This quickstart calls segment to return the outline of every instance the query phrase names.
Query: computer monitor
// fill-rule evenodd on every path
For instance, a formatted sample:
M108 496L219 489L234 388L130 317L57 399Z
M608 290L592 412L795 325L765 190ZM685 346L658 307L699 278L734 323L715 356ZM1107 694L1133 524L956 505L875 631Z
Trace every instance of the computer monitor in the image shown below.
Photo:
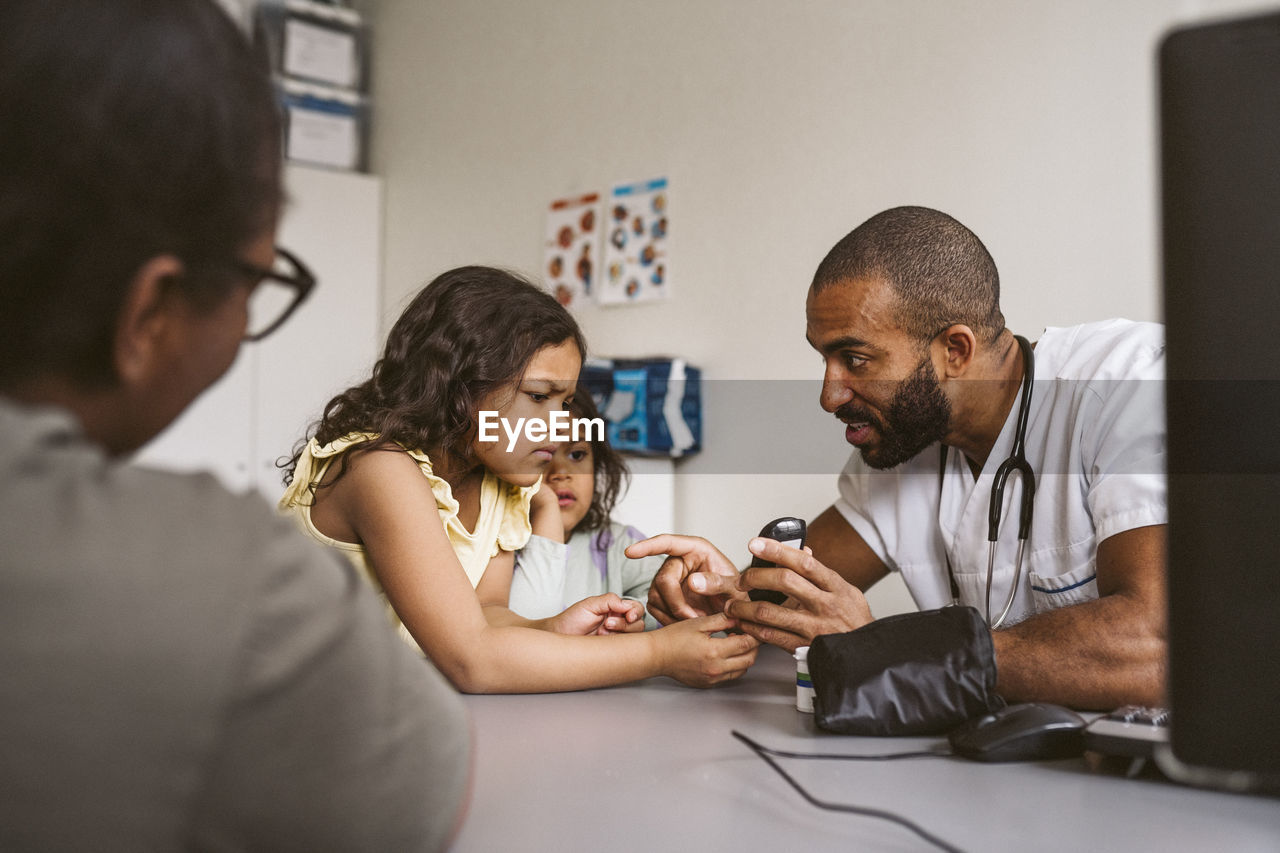
M1167 350L1166 406L1168 422L1171 749L1156 758L1167 773L1191 783L1239 789L1280 789L1280 13L1187 27L1166 35L1159 49L1163 268Z

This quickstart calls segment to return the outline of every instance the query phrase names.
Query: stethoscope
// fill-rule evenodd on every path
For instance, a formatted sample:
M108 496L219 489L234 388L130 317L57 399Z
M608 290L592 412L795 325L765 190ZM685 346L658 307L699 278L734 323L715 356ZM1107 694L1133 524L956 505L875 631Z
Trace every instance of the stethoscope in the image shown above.
M1023 336L1014 335L1022 353L1024 369L1014 441L1010 455L1000 465L995 473L989 505L988 532L989 549L986 581L985 620L992 630L1001 626L1011 610L1020 582L1027 538L1029 534L1034 504L1035 475L1025 455L1025 443L1034 376L1034 358L1032 346ZM1018 529L1018 548L1016 556L1015 573L1006 603L998 618L993 622L991 616L991 600L993 573L1006 483L1011 474L1016 472L1022 475L1021 504ZM959 588L949 555L944 546L949 581L953 604L959 604ZM942 445L939 472L939 489L940 501L946 470L947 446Z

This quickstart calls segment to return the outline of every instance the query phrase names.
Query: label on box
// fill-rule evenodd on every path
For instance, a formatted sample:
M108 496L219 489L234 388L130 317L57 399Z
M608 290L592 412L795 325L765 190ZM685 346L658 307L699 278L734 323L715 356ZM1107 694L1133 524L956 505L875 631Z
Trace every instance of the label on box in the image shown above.
M283 70L287 74L308 78L343 87L354 88L359 84L356 33L337 30L289 17L285 23L284 34Z
M354 169L359 166L359 132L358 121L355 112L338 104L326 109L312 103L290 103L288 107L287 155L290 159L339 168Z

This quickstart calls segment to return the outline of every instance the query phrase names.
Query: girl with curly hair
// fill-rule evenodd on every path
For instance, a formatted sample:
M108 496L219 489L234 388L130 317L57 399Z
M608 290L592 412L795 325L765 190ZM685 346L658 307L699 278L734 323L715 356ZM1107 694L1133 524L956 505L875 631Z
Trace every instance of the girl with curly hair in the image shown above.
M507 608L515 553L531 536L530 504L556 451L556 443L532 440L526 427L515 440L486 440L480 426L481 412L496 413L499 423L552 422L552 415L572 403L585 346L576 322L553 297L508 271L472 265L446 272L427 285L409 304L393 327L369 379L335 397L289 464L281 509L295 515L306 532L345 554L386 598L394 624L463 692L543 692L611 685L662 674L699 687L738 677L753 663L758 643L746 635L712 636L736 625L722 613L642 633L643 606L612 593L589 597L550 617L530 621Z

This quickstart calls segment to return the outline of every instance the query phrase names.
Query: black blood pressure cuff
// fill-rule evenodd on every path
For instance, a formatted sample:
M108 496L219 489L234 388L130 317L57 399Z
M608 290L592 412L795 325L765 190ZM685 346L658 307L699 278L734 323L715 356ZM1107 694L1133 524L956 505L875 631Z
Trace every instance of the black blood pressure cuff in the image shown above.
M997 670L990 631L976 608L952 605L942 609L884 617L849 633L818 636L813 640L807 658L814 689L815 723L822 729L836 733L864 735L914 735L946 733L972 717L994 711L1006 704L995 692Z

